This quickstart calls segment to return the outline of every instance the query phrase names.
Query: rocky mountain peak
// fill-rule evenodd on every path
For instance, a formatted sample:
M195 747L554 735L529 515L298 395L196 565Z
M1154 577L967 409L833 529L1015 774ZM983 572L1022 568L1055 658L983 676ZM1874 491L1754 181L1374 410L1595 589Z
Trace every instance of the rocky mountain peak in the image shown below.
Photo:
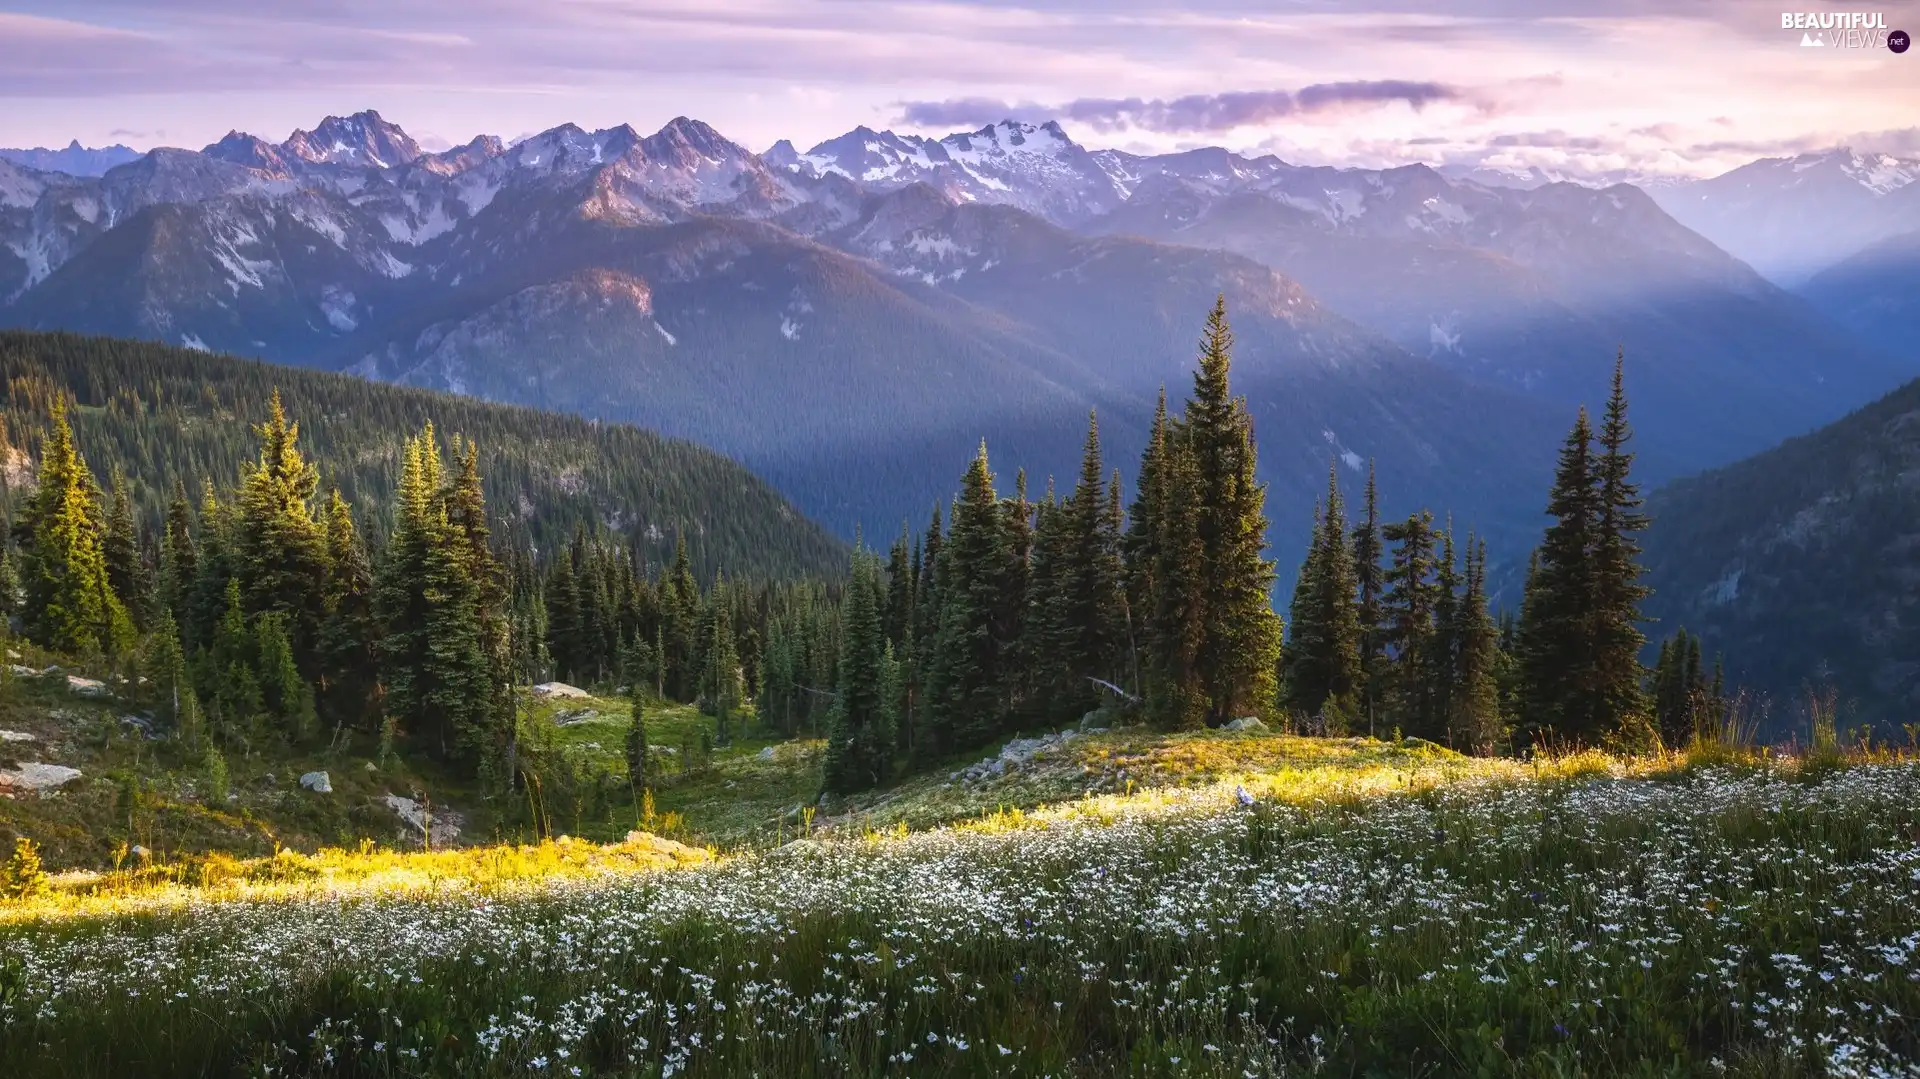
M388 168L410 163L423 156L424 151L402 128L383 119L377 111L369 109L346 117L328 116L311 132L296 130L281 148L287 154L313 164L339 164Z

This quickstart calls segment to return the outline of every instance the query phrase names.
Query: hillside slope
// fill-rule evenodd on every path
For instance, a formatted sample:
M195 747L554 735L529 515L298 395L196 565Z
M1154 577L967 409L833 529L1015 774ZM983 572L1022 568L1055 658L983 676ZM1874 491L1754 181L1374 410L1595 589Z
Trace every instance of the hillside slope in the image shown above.
M1820 430L1728 467L1674 483L1652 494L1648 508L1654 522L1645 540L1653 594L1646 606L1661 636L1681 625L1703 636L1708 652L1725 651L1730 681L1773 697L1775 713L1794 705L1807 691L1831 684L1858 719L1878 721L1894 730L1920 716L1920 493L1920 382L1912 383Z
M226 486L258 449L249 425L264 418L269 395L278 388L292 417L301 422L302 444L324 463L353 462L324 479L369 513L385 505L399 474L401 444L425 424L477 439L492 510L506 528L524 530L540 545L569 534L576 522L601 522L632 538L657 561L670 556L676 536L684 534L702 575L724 566L730 574L788 576L836 571L842 546L743 466L702 448L634 428L320 372L282 367L154 344L69 335L0 332L0 385L4 385L0 455L0 511L11 516L32 477L32 463L50 402L61 392L72 396L77 442L104 484L116 468L150 485L134 492L150 522L157 520L174 480L196 493L205 478Z

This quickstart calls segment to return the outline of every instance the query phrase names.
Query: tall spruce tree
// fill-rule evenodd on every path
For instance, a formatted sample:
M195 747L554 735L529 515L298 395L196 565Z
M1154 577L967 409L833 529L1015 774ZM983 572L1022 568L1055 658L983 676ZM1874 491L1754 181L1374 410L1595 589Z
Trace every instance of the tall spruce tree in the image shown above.
M873 788L886 780L895 735L888 727L886 691L886 646L880 610L881 602L878 562L867 550L856 549L851 577L848 582L843 615L845 633L837 694L830 712L824 764L824 787L833 794Z
M924 754L938 756L957 748L981 744L999 731L1007 702L1002 695L1008 683L1003 645L996 635L1001 626L1006 570L1011 556L1006 514L997 497L984 441L963 479L962 490L952 509L951 523L939 554L940 625L934 643L928 690L929 720L921 748Z
M29 640L55 651L80 656L124 654L132 645L134 633L127 611L111 587L103 545L103 515L99 488L74 442L63 399L53 404L50 429L43 442L38 484L15 529L22 551L23 620Z
M1435 713L1435 673L1433 667L1437 587L1434 580L1436 535L1430 513L1422 510L1403 521L1386 525L1381 532L1391 548L1391 561L1384 574L1386 589L1382 597L1386 642L1392 656L1386 678L1387 718L1406 734L1437 740L1444 737Z
M1052 606L1046 620L1057 636L1043 645L1059 677L1054 691L1062 695L1054 718L1075 719L1101 702L1102 694L1093 679L1112 681L1119 679L1126 601L1114 496L1107 490L1097 415L1090 414L1080 473L1072 493L1060 507L1054 522L1054 586L1047 601Z
M259 457L244 470L236 501L237 571L248 612L281 612L301 670L310 674L317 670L314 648L322 613L326 569L324 525L317 519L313 503L319 480L318 468L306 459L298 446L299 427L286 416L277 389L270 399L268 421L253 428L261 443Z
M1359 645L1361 629L1356 602L1356 577L1336 468L1330 467L1326 506L1316 526L1309 555L1296 596L1285 669L1287 706L1307 715L1322 717L1328 733L1342 733L1357 710L1356 696L1361 686Z
M1154 562L1147 575L1151 583L1151 628L1148 635L1150 657L1143 672L1145 707L1150 720L1167 730L1192 730L1205 726L1212 712L1205 664L1210 613L1207 550L1194 507L1204 495L1200 472L1190 446L1169 427L1164 436L1148 446L1159 491L1154 495L1153 533L1147 549Z
M1631 439L1624 388L1624 354L1616 357L1609 398L1597 440L1600 453L1596 466L1598 514L1591 557L1593 578L1592 667L1594 678L1594 726L1630 748L1649 748L1657 737L1643 689L1644 672L1638 658L1645 641L1639 604L1651 591L1640 581L1645 571L1637 562L1641 549L1635 536L1648 525L1637 486L1630 477L1634 454L1626 448Z
M1561 450L1547 512L1553 518L1536 553L1522 607L1520 633L1521 710L1526 731L1535 741L1558 738L1594 744L1607 732L1606 716L1601 710L1593 628L1600 610L1593 553L1598 544L1601 510L1592 451L1593 435L1583 407Z
M111 503L102 543L109 585L125 607L136 629L143 630L150 624L154 595L152 575L142 550L135 520L132 498L125 475L116 470L111 484Z
M1385 668L1385 638L1381 600L1384 587L1381 567L1382 549L1374 465L1369 460L1364 516L1353 532L1352 549L1358 595L1356 615L1359 626L1358 655L1360 685L1358 708L1365 720L1368 734L1373 736L1380 708Z
M158 595L159 605L171 613L173 622L177 623L188 615L188 603L197 573L197 552L193 536L193 512L183 483L177 481L168 507L162 538Z
M371 731L378 728L380 710L372 572L366 550L359 539L352 510L337 488L330 492L326 514L326 575L322 600L323 616L317 642L320 677L317 684L318 708L322 718L332 725Z
M1245 400L1232 394L1229 380L1233 339L1222 295L1207 318L1193 390L1177 429L1190 456L1194 475L1193 498L1184 508L1195 517L1205 611L1198 662L1208 719L1214 724L1240 715L1270 713L1276 704L1276 673L1283 627L1271 604L1275 567L1266 557L1265 485L1256 477L1257 455Z
M1495 752L1502 736L1499 685L1499 631L1488 608L1485 541L1468 536L1464 590L1454 615L1454 671L1449 699L1448 740L1452 749L1484 757Z

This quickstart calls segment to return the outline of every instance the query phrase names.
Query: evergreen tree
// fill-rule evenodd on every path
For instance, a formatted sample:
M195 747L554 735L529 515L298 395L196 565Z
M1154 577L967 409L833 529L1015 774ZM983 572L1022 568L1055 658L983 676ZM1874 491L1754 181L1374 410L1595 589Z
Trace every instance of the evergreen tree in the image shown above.
M1670 638L1661 643L1658 660L1653 672L1651 701L1656 728L1663 743L1670 748L1684 746L1711 716L1717 689L1710 689L1701 666L1700 640L1682 627Z
M1205 540L1193 508L1202 496L1199 469L1190 448L1169 429L1148 446L1158 487L1152 537L1147 548L1155 562L1149 572L1152 607L1148 650L1150 658L1143 672L1146 711L1151 720L1166 730L1191 730L1205 726L1211 712L1204 663L1210 617Z
M471 624L476 640L474 652L460 658L464 664L463 679L476 690L476 698L468 702L460 737L462 756L483 769L504 761L513 720L506 584L503 569L494 555L479 465L479 447L470 439L454 439L457 468L445 496L448 521L460 574L473 590L472 608L459 616Z
M936 640L941 624L942 600L937 579L938 566L944 541L940 506L936 503L933 508L928 528L920 545L919 572L914 609L913 639L905 671L907 712L903 719L903 748L915 759L923 757L923 736L933 721L930 699L931 672L936 660Z
M495 706L484 639L480 583L475 578L467 537L449 518L447 488L437 440L430 424L406 449L391 541L375 583L374 612L383 632L379 648L388 715L408 734L443 758L479 766Z
M145 642L140 667L146 680L142 693L143 699L152 707L155 717L165 729L171 730L178 736L184 734L182 720L192 706L194 692L177 628L168 609L161 607L156 617L156 621Z
M110 510L102 543L102 551L110 587L123 604L136 629L145 629L150 621L150 612L154 597L151 575L141 549L135 522L132 501L124 474L117 472L113 476Z
M844 793L879 786L887 777L894 736L887 724L886 674L887 654L880 614L879 567L872 554L857 548L846 595L843 617L845 630L837 697L830 712L824 770L826 791Z
M543 592L547 618L548 651L554 663L556 679L563 681L575 680L581 668L580 591L574 568L574 555L572 549L562 549L553 560Z
M1420 726L1420 735L1444 744L1451 737L1454 708L1453 694L1457 684L1462 609L1460 591L1461 579L1451 520L1439 535L1440 553L1435 566L1433 631L1428 641L1428 653L1423 659L1422 670L1427 683L1426 691L1428 712Z
M1147 447L1142 456L1134 500L1127 517L1127 525L1120 542L1128 609L1132 618L1128 641L1130 685L1136 694L1145 695L1147 674L1160 668L1160 637L1157 622L1162 596L1155 572L1162 558L1157 544L1162 526L1162 496L1166 486L1165 461L1170 449L1170 427L1164 386L1158 398Z
M203 490L199 514L199 540L196 567L184 617L177 619L182 623L183 640L191 651L207 646L212 640L216 626L225 612L229 581L234 580L231 509L219 500L211 481L207 481Z
M1494 754L1501 737L1500 667L1499 632L1488 609L1486 586L1486 550L1484 541L1468 536L1464 592L1455 611L1453 679L1449 699L1448 739L1452 749L1483 756Z
M1116 493L1106 486L1097 415L1090 414L1080 473L1073 492L1058 512L1057 586L1049 600L1055 607L1049 619L1059 637L1046 646L1051 660L1063 674L1061 718L1074 718L1099 704L1103 694L1092 680L1119 681L1126 606Z
M1352 533L1352 551L1358 595L1356 616L1359 624L1358 653L1360 680L1358 707L1366 722L1369 736L1375 734L1375 724L1380 710L1384 673L1386 669L1385 654L1384 612L1381 603L1384 585L1380 563L1383 552L1378 516L1377 495L1374 467L1370 460L1365 495L1365 516Z
M1295 597L1294 618L1285 668L1288 705L1307 715L1324 717L1329 733L1342 733L1346 718L1356 711L1361 679L1359 648L1361 630L1356 603L1356 577L1336 470L1331 466L1324 514L1316 525L1311 549Z
M302 671L315 671L313 648L321 618L326 569L324 525L315 517L313 502L319 480L318 469L304 457L298 445L299 427L287 419L277 389L269 403L269 419L253 429L261 442L258 460L249 465L243 474L236 502L237 571L248 612L278 612L286 617L285 626Z
M159 605L169 611L176 624L189 614L189 602L197 573L197 553L193 537L193 513L184 485L177 482L168 507L162 538L158 598Z
M43 443L38 484L15 530L23 550L23 587L26 636L53 651L82 656L123 654L132 644L133 628L125 608L111 587L103 546L101 495L90 471L74 445L64 403L57 400L52 411L52 426Z
M1641 548L1634 535L1648 527L1638 490L1630 475L1634 454L1626 448L1631 438L1623 380L1623 356L1616 359L1609 399L1597 440L1600 452L1596 467L1598 513L1591 557L1593 584L1591 664L1594 678L1594 725L1634 746L1644 746L1654 737L1642 688L1644 672L1637 658L1646 641L1637 624L1643 621L1638 604L1651 591L1639 581L1645 572L1637 560Z
M316 719L312 689L298 670L287 625L287 617L279 611L266 611L257 616L253 628L256 676L260 687L263 710L273 725L272 734L296 744L306 740L313 732Z
M1270 712L1276 701L1275 673L1280 652L1283 625L1272 609L1270 593L1275 579L1274 565L1263 556L1266 546L1265 485L1256 478L1257 456L1245 400L1231 394L1229 379L1232 339L1222 295L1207 319L1193 391L1177 430L1191 460L1194 489L1184 508L1194 516L1199 545L1204 615L1200 648L1196 658L1208 720L1216 723L1241 715Z
M964 477L961 494L952 510L950 529L940 549L939 589L941 600L940 623L934 645L928 692L929 720L921 748L925 754L939 756L955 748L980 744L998 732L1006 703L1002 695L1007 682L1002 645L995 635L1000 627L1005 570L1010 557L1009 530L995 490L984 441Z
M258 675L258 657L255 639L246 622L238 579L229 578L226 583L224 608L214 627L201 670L202 699L211 702L214 733L219 740L251 752L269 733L264 696Z
M326 514L326 575L322 599L323 619L317 639L318 663L321 674L318 684L319 711L329 723L369 730L377 729L380 709L372 573L367 554L358 536L352 510L336 488L330 493Z
M1584 408L1562 447L1547 511L1553 518L1537 551L1522 606L1520 636L1521 705L1524 724L1535 738L1555 736L1593 744L1607 731L1600 708L1592 629L1599 607L1592 553L1597 546L1601 515L1592 454L1592 434Z
M886 592L884 626L885 638L899 650L907 646L913 618L914 592L917 576L911 568L911 541L909 527L903 519L901 533L890 550L886 576Z
M1392 656L1385 680L1386 716L1406 734L1437 740L1445 736L1434 710L1436 674L1432 667L1438 589L1434 581L1436 536L1430 512L1422 511L1383 528L1383 538L1392 547L1390 564L1384 573L1385 591L1382 598L1386 643Z

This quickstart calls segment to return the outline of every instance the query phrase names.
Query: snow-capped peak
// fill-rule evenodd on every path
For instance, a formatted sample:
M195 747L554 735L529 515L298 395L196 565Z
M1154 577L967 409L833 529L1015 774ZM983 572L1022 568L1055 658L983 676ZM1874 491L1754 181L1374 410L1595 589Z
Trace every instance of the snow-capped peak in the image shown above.
M366 166L384 169L410 163L423 155L422 149L402 128L383 119L376 111L370 109L346 117L328 116L311 132L296 130L280 148L284 152L309 163Z

